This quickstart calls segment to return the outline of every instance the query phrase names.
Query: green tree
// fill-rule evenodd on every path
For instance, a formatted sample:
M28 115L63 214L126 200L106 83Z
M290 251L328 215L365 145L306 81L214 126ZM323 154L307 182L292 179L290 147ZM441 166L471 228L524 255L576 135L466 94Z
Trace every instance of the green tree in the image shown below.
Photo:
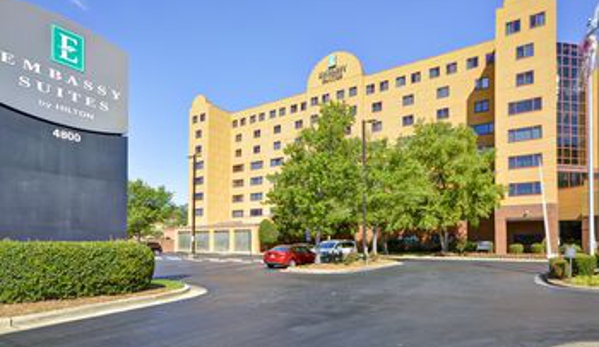
M167 191L163 186L156 188L150 186L141 180L130 181L128 185L128 233L130 237L135 237L139 240L143 236L153 235L155 232L155 225L158 223L163 223L173 215L174 207L172 200L173 194Z
M268 194L268 202L273 205L273 219L280 233L297 237L304 236L306 231L310 231L318 242L321 236L333 236L343 228L349 226L356 227L355 198L359 189L361 176L358 162L359 154L359 140L346 136L346 131L353 124L354 118L350 109L346 104L332 103L322 107L318 125L304 130L295 143L288 145L284 151L287 159L283 165L281 171L269 177L273 184L273 188Z
M493 170L494 154L492 150L479 150L477 144L477 135L468 127L463 125L455 127L445 122L416 125L414 136L399 140L400 152L410 160L417 162L425 169L432 193L426 197L426 204L414 212L413 218L417 229L439 234L443 251L448 251L449 243L449 233L451 229L457 227L460 222L467 222L472 225L478 225L480 219L489 217L498 205L503 196L504 188L495 183Z
M271 220L265 219L259 224L259 235L260 243L266 248L271 246L277 243L279 238L279 233L275 224Z
M170 216L166 219L165 224L168 227L179 227L187 225L188 207L187 203L182 205L173 205L172 211Z

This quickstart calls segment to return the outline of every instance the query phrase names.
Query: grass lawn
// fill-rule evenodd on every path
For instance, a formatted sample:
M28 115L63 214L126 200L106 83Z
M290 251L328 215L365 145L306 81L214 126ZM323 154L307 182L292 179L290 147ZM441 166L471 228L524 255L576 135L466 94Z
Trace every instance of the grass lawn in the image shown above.
M0 304L0 318L5 317L13 317L22 315L39 313L100 303L113 301L128 298L132 298L161 293L179 289L185 287L183 282L164 279L154 279L149 288L140 292L117 295L89 297L64 300L53 300L30 303L8 304Z

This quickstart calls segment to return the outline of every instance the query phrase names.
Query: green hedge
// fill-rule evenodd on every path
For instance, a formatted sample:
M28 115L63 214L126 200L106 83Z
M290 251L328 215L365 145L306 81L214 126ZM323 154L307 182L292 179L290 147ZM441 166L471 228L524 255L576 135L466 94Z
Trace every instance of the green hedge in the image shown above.
M0 303L8 303L31 302L47 300L119 294L139 291L149 287L154 271L154 257L149 247L137 243L121 241L109 242L28 242L0 241Z
M531 245L531 252L534 254L543 254L546 252L545 245L541 243L535 243Z
M550 268L549 275L551 278L560 279L564 279L567 275L568 264L567 260L566 260L562 258L554 258L549 260L549 266Z
M596 268L597 268L597 259L592 256L584 254L578 254L574 259L573 267L574 275L579 276L593 276Z
M521 244L517 243L515 244L511 244L509 247L509 253L514 254L520 254L524 253L524 246Z

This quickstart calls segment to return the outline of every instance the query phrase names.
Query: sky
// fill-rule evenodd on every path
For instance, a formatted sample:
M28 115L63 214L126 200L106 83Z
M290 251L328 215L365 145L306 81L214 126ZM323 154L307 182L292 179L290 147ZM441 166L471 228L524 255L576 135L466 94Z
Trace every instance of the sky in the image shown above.
M303 92L310 72L315 64L332 51L341 50L352 52L361 60L366 73L372 73L493 39L495 27L495 9L501 6L503 0L25 0L43 8L61 14L104 37L128 53L130 68L129 178L143 180L154 186L164 186L175 194L175 201L181 204L186 202L187 191L188 111L195 96L202 94L224 110L236 111ZM558 0L559 40L578 43L582 37L587 20L592 14L597 0Z

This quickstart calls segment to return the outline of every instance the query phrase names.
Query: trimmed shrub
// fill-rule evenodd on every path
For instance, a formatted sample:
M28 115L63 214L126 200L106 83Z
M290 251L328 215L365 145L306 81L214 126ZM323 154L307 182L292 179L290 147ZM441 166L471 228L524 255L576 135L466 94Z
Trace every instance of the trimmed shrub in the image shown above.
M515 244L511 244L509 247L509 253L514 254L520 254L524 253L524 247L522 244L516 243Z
M274 245L278 242L279 236L279 232L275 224L271 220L265 219L259 224L259 239L263 249L267 249Z
M597 268L597 259L592 256L584 254L579 254L574 258L573 267L573 271L576 276L593 276L596 268Z
M540 243L535 243L531 245L531 252L534 254L543 254L546 252L544 244Z
M0 303L14 303L96 296L129 293L147 289L150 285L154 270L154 256L149 247L138 243L122 241L106 242L27 242L1 241L0 246Z
M343 259L343 263L346 265L350 265L354 263L359 261L363 261L363 255L364 254L360 253L353 252L349 254Z
M567 275L568 264L567 260L566 260L562 258L554 258L549 260L549 266L550 268L549 275L551 278L560 279L564 279Z

